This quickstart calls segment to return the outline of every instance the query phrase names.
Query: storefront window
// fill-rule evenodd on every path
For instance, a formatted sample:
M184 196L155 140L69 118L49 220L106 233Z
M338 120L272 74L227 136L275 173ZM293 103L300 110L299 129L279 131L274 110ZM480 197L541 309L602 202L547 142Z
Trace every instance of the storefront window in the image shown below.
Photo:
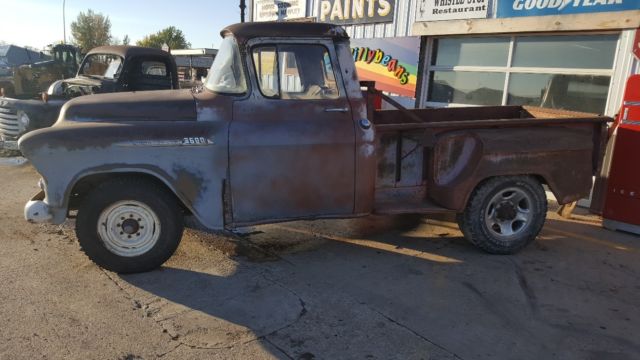
M483 38L450 38L436 39L436 43L435 48L438 54L432 58L432 65L447 66L506 66L508 57L509 45L509 38L501 37L487 37Z
M576 110L594 113L602 113L606 103L610 80L608 76L533 74L511 74L509 82L508 105L528 105L571 110Z
M619 34L595 34L589 35L524 36L445 38L434 39L428 72L429 80L426 106L469 105L526 105L598 113L604 113L606 106Z
M477 105L492 105L499 104L503 96L503 91L505 74L501 73L481 72L433 72L430 93L430 101L449 103L461 103Z
M512 67L536 67L559 68L600 69L612 69L617 41L617 35L600 35L580 36L547 36L525 37L515 37L515 47Z

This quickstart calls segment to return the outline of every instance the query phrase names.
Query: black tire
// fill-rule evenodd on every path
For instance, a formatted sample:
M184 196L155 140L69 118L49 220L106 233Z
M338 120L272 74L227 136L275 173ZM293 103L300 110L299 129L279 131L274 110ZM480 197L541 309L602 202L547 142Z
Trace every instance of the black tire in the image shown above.
M85 196L78 210L76 222L76 234L83 252L96 264L108 270L120 273L133 273L150 271L160 266L171 257L179 245L184 229L182 210L175 196L160 186L150 181L132 178L117 178L101 184ZM145 246L140 248L142 253L128 253L124 256L117 252L125 252L132 248L114 246L114 240L103 240L102 232L107 238L117 236L114 232L110 232L107 222L113 225L117 210L121 211L122 219L133 222L132 226L125 226L129 230L134 229L133 233L118 232L124 237L130 237L141 236L151 239ZM144 228L145 221L134 216L129 220L136 211L145 211L142 213L151 217L151 225ZM124 219L124 211L129 208L132 213ZM110 220L99 224L101 216ZM115 226L125 229L124 222ZM113 215L110 219L107 214ZM107 245L111 243L112 249Z
M489 253L496 254L512 254L517 252L533 241L541 230L546 218L547 208L547 201L545 192L538 180L529 176L501 176L488 179L477 186L470 198L464 212L458 215L458 224L466 239L479 248ZM524 196L521 200L517 200L522 196Z

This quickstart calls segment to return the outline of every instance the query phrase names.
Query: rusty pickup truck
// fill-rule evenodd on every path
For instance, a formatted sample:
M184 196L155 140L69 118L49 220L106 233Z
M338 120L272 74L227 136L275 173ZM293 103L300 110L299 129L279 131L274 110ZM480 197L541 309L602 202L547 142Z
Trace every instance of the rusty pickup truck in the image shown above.
M371 214L427 214L447 212L456 214L466 239L487 252L501 254L515 253L536 238L545 220L547 201L543 185L547 185L561 204L571 202L588 195L602 158L608 117L516 106L374 111L369 105L370 91L364 91L359 83L346 32L339 26L317 23L248 23L229 26L220 33L224 39L204 85L193 89L108 94L80 97L66 103L55 126L34 131L20 138L19 147L41 175L41 191L24 207L27 221L60 223L76 217L76 233L83 251L98 265L116 272L139 272L154 269L167 260L179 245L185 224L217 232L252 225L302 219L359 217Z

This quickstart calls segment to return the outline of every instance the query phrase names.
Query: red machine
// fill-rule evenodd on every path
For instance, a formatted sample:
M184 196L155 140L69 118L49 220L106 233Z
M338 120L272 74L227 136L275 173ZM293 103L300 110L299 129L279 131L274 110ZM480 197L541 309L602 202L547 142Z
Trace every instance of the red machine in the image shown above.
M615 141L603 213L603 226L609 229L626 231L640 234L640 96L640 75L634 75L629 78L625 92L623 104L613 129Z

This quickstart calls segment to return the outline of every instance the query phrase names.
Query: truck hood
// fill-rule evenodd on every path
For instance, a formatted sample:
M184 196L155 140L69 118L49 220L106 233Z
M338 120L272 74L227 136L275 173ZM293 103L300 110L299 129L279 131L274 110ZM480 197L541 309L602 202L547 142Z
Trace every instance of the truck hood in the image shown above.
M57 124L62 125L67 122L117 122L140 121L197 121L196 102L189 88L180 90L165 90L134 92L127 92L81 96L66 103L61 110Z

